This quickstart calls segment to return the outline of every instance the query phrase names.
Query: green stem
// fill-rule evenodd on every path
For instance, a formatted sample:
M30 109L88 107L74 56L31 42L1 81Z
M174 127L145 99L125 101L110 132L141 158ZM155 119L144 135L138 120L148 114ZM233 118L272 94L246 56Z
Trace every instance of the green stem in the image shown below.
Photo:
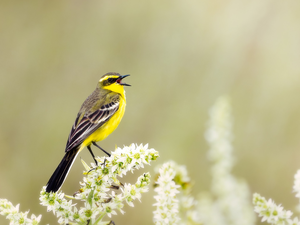
M106 212L103 212L97 219L94 223L94 224L91 225L97 225L102 219L106 214Z

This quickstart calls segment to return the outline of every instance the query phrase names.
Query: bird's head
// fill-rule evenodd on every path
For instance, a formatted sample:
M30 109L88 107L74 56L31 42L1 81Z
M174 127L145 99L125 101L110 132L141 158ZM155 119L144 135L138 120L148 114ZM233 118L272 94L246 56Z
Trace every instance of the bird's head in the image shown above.
M123 86L131 86L131 85L121 82L123 81L121 80L130 75L120 75L119 73L111 72L109 73L104 74L99 81L100 88L109 90L117 93L122 94L124 93L124 89Z

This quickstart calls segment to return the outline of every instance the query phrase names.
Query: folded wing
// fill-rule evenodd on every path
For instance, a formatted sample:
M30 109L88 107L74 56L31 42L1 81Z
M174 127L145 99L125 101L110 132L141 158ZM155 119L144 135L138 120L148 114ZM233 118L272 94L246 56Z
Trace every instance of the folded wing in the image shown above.
M83 115L79 114L78 114L74 124L72 128L67 142L66 149L65 151L67 152L74 148L78 146L90 135L96 130L100 127L113 116L115 112L119 109L119 101L115 101L108 104L104 105L99 109L94 112L87 115L84 115L81 119L79 118ZM80 122L77 121L80 120Z

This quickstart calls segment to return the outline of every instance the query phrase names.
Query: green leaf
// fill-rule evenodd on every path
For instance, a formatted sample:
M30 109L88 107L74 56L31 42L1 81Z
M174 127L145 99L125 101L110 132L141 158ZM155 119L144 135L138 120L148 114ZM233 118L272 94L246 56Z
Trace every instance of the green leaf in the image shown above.
M89 194L87 200L87 201L90 205L92 208L92 201L94 193L94 189L92 189Z

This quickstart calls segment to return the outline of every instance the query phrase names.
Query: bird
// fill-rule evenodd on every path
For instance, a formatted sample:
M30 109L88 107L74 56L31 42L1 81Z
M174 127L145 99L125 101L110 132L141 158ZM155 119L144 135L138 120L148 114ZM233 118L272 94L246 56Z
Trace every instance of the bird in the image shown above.
M78 113L67 140L65 151L65 155L50 178L46 186L46 192L57 192L63 184L79 152L87 147L97 166L98 164L90 146L93 145L100 149L109 156L111 155L99 146L96 142L102 141L117 128L124 114L126 105L126 100L124 86L132 86L121 81L130 74L122 75L115 72L110 72L103 75L98 82L95 90L87 98L83 103Z

